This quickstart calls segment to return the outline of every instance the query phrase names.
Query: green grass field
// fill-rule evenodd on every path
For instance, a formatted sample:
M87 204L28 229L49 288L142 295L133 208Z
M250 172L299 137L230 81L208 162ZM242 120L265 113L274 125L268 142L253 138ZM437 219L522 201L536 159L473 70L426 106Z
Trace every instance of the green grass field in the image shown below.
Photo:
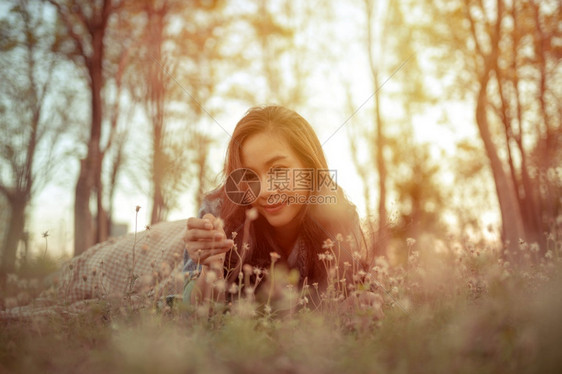
M276 272L274 287L265 287L275 294L265 306L254 298L223 308L206 304L189 309L178 303L170 305L147 297L134 303L130 297L93 301L82 314L59 313L51 316L22 321L1 321L0 350L0 373L95 373L424 373L557 373L562 371L562 288L560 243L552 240L552 246L546 251L521 243L517 263L508 263L492 250L467 246L440 253L410 243L409 261L401 266L391 266L380 257L368 272L357 271L347 285L334 277L328 291L315 298L313 285L299 293L291 283L291 277ZM4 295L4 308L29 301L37 285L12 277L10 292Z

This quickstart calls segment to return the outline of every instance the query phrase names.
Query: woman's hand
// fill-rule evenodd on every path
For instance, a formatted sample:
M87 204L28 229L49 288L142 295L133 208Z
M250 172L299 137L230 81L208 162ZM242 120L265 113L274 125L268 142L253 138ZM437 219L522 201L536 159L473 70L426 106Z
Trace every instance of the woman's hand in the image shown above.
M209 266L219 261L221 268L224 261L224 255L233 245L233 240L227 239L222 226L222 222L211 214L207 214L201 219L192 217L187 220L187 231L184 240L188 254L193 261L205 266Z

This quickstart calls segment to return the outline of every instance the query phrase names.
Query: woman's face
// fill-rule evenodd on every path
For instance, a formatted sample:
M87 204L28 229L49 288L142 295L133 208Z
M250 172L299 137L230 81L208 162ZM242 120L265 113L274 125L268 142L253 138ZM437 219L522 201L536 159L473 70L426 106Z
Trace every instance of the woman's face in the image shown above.
M295 190L294 177L298 170L305 167L301 161L283 137L269 132L262 132L249 137L242 143L241 155L243 167L251 169L260 177L261 191L259 197L252 205L257 208L259 213L265 217L270 224L277 229L281 229L291 223L301 210L308 195L306 190Z

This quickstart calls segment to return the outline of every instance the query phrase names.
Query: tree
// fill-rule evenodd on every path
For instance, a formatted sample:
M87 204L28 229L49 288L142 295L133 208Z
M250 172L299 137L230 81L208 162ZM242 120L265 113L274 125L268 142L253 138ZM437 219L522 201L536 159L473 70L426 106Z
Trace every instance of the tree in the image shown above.
M512 249L517 248L520 238L545 245L545 232L549 231L562 207L557 198L560 194L562 182L553 169L560 163L560 115L562 106L559 75L561 48L553 41L560 38L559 17L561 9L561 2L524 0L506 2L502 0L478 1L466 0L455 4L436 2L428 3L425 7L433 24L427 24L426 40L430 41L433 48L446 52L437 61L440 67L456 65L456 89L464 95L474 98L475 121L491 168L502 219L502 238Z
M417 169L421 173L430 169L428 165L420 165L420 160L403 156L403 147L408 144L410 154L415 150L422 154L423 148L414 143L411 119L421 103L428 103L431 99L430 95L422 89L424 83L416 57L412 49L404 47L411 38L412 28L404 18L404 5L398 2L374 2L370 0L363 0L361 10L365 22L362 27L364 45L362 48L365 52L370 81L372 85L372 107L372 113L362 122L373 124L349 131L351 152L355 166L363 180L365 185L364 193L367 205L371 202L372 185L377 184L378 199L376 209L376 225L369 223L372 228L371 238L378 254L385 254L393 231L387 208L388 201L393 195L415 192L407 188L408 182L394 171L402 168ZM423 200L416 201L397 198L398 210L407 211L424 204ZM368 154L365 162L361 162L356 154L361 147L360 143L364 143ZM353 113L358 106L353 103L353 98L348 94L348 110ZM383 107L389 102L402 113L391 113ZM358 126L358 119L354 118L352 127ZM422 195L418 196L411 195L413 199L423 199ZM373 209L369 205L366 212L370 213ZM355 113L354 117L360 117L361 113ZM431 184L426 182L425 187L430 188ZM413 215L410 219L416 219L419 215ZM424 156L423 162L430 160ZM369 216L369 221L375 219ZM425 176L434 175L430 173Z
M0 45L0 79L3 83L0 87L0 123L2 130L0 134L0 191L9 208L9 218L6 232L2 247L1 275L14 271L18 244L23 236L27 219L27 209L33 197L44 187L54 170L57 158L56 148L66 125L63 111L69 107L70 99L57 87L55 79L57 62L50 50L56 42L52 27L45 19L43 3L34 1L13 2L9 14L0 21L2 38Z
M102 97L102 93L106 80L103 67L107 64L106 55L106 35L110 26L110 20L120 9L123 5L117 0L99 0L94 2L80 1L48 0L56 8L59 25L58 35L60 39L60 47L58 51L85 71L90 93L90 104L91 118L86 156L80 160L80 168L75 190L74 219L74 254L78 255L95 243L105 240L108 235L107 213L104 208L104 197L102 179L102 168L104 155L107 148L103 146L102 129L104 118L104 103ZM95 200L95 225L90 207L90 200ZM111 133L107 138L112 139Z
M139 32L138 38L143 41L134 50L131 73L136 75L130 83L133 100L139 104L148 121L148 134L150 154L142 163L149 181L152 205L150 222L154 224L165 219L171 209L177 208L179 196L188 186L194 188L197 206L206 188L207 158L211 141L199 128L206 118L214 118L209 102L215 93L215 87L220 83L216 71L222 56L218 49L223 46L217 36L226 25L220 12L223 2L200 2L190 3L170 0L166 1L148 1L136 5L135 27ZM179 29L173 25L185 25Z

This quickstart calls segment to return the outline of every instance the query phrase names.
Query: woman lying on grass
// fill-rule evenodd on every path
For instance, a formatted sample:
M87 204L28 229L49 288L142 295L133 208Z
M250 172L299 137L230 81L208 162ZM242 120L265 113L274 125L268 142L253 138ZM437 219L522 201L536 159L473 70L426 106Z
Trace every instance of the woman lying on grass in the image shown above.
M366 249L355 207L347 199L332 177L335 171L329 171L319 140L308 122L295 112L277 105L251 109L237 125L228 148L224 171L226 182L205 197L198 218L191 218L183 221L158 223L145 231L97 244L73 259L52 277L53 287L25 306L13 298L1 308L0 317L18 318L41 314L80 312L92 302L102 299L113 305L124 304L140 308L148 302L161 303L162 298L183 291L184 302L193 305L209 300L231 301L235 295L253 296L268 281L267 271L284 267L299 277L293 284L301 290L311 289L309 296L315 301L345 297L360 268L359 259Z
M224 169L225 183L206 196L198 218L189 218L187 222L185 262L184 270L189 273L183 295L184 302L193 305L212 299L229 301L238 294L254 294L256 282L263 270L270 269L273 262L298 271L298 288L313 285L319 295L326 291L332 278L346 294L344 278L350 285L353 270L358 271L360 253L366 248L355 206L347 199L333 177L335 172L329 170L320 142L310 124L296 112L280 106L267 106L250 109L237 124L229 144ZM239 291L245 285L245 292Z

